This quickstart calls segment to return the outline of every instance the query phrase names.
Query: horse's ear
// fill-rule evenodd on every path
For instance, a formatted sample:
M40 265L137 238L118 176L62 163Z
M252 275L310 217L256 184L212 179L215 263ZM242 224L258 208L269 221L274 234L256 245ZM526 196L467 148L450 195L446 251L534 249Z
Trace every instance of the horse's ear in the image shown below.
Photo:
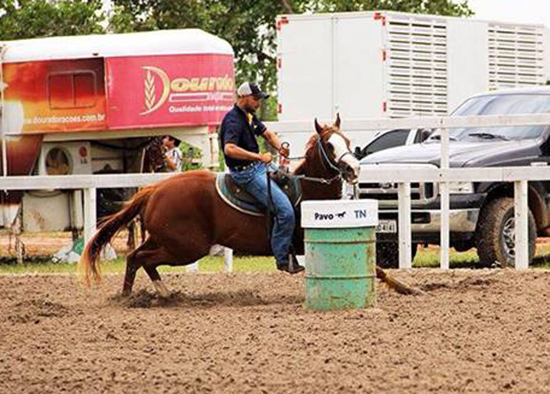
M323 130L321 126L319 124L317 120L317 118L315 118L314 125L315 123L315 128L318 134L321 134Z
M338 112L337 115L336 120L334 124L334 125L336 129L340 129L341 120Z

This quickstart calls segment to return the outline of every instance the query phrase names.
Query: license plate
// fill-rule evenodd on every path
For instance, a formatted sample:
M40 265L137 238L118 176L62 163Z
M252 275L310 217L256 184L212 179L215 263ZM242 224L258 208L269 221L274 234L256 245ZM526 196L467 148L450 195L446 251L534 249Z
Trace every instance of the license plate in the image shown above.
M379 220L379 222L377 228L377 232L382 233L396 233L397 231L397 225L396 220Z

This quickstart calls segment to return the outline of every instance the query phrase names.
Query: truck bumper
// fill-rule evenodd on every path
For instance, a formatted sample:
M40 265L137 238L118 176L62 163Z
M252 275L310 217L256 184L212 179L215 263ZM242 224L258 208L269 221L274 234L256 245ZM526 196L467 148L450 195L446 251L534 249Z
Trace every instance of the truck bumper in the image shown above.
M439 210L413 210L411 212L411 226L413 234L413 238L426 239L425 234L433 234L439 237L441 225L441 214ZM455 209L449 211L449 229L451 233L460 233L464 235L471 234L475 232L477 222L479 214L479 208L472 208L468 209ZM397 211L389 210L379 210L379 219L382 224L388 221L397 221L398 215Z

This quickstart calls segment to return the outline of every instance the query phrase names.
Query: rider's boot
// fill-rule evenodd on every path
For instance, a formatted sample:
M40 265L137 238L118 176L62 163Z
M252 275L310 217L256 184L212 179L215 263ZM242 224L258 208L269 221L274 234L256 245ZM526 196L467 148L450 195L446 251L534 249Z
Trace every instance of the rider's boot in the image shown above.
M295 274L304 271L306 267L301 266L298 261L293 247L291 246L289 253L288 261L289 262L285 264L281 264L277 263L277 269L283 271L287 272L291 274Z

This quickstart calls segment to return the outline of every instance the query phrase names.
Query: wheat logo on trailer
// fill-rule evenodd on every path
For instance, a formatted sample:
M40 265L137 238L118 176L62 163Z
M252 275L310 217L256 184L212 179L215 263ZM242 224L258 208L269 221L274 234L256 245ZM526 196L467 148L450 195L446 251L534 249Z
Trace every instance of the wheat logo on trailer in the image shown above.
M145 111L139 114L141 115L145 115L155 111L162 106L168 97L170 90L169 86L170 84L170 80L167 74L161 68L150 66L144 66L143 69L147 71L144 85ZM156 98L155 75L160 79L162 87L162 91L158 100Z

